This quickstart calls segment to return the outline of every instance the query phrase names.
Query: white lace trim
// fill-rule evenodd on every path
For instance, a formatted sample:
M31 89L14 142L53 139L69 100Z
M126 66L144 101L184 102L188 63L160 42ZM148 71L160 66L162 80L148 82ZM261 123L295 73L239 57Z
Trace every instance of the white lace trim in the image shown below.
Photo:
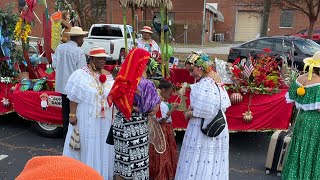
M303 109L305 111L313 110L317 110L320 109L320 102L311 103L307 104L303 104L299 103L294 100L290 99L289 94L290 93L286 93L285 98L286 98L286 102L289 103L294 103L297 108L299 109Z
M226 110L225 109L231 105L228 94L227 93L220 85L218 90L217 86L215 85L215 81L210 78L203 78L201 81L195 84L191 85L191 92L190 99L191 103L190 103L193 110L193 115L196 117L210 119L216 116L217 113L220 108L224 111ZM221 108L220 105L220 100L221 102Z
M320 85L320 83L314 83L316 84L304 85L305 88L312 87ZM300 86L304 86L299 82L297 80L296 78L296 83Z
M98 98L100 97L98 94L97 89L91 86L92 83L96 83L95 79L89 74L85 72L86 71L82 69L78 69L73 73L71 74L70 78L69 78L65 89L67 96L70 100L71 101L73 101L77 103L84 102L89 104L93 104L97 102ZM107 96L109 93L114 81L113 79L108 77L108 79L106 83L106 87L104 88L104 92L102 96L108 97Z

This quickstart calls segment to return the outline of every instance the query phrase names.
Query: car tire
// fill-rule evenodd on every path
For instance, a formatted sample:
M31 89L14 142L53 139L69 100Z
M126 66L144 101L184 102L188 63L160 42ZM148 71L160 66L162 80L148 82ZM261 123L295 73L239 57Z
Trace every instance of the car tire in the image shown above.
M51 124L40 122L32 122L32 126L33 130L35 130L39 135L44 137L55 138L62 137L62 127L60 127L57 125Z

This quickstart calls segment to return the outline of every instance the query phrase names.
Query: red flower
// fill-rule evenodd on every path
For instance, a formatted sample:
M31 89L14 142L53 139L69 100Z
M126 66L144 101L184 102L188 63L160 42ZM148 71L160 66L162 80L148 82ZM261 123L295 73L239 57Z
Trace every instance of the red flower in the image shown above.
M240 62L240 58L238 56L238 59L237 57L232 65L234 65Z
M99 77L99 80L102 84L106 82L107 78L105 74L101 74Z
M238 68L234 66L234 70L233 68L232 72L235 76L239 78L240 77L239 74L241 73L241 69Z
M275 87L275 83L271 80L269 80L265 82L264 85L266 87L268 87L272 89Z
M267 53L270 53L272 51L270 49L266 48L264 48L263 51Z
M152 45L150 42L150 45L149 43L151 49Z

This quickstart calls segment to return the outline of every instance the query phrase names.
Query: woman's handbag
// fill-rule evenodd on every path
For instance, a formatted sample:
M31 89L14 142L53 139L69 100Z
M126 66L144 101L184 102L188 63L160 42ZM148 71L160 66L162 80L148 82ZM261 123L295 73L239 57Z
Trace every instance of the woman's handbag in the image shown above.
M220 90L218 85L216 84L217 87L219 91L220 95L220 108L218 112L218 113L208 125L204 128L203 129L204 119L203 117L201 121L201 127L200 125L201 132L210 137L215 137L219 135L224 129L226 125L226 121L222 111L221 108L221 95Z
M80 150L80 135L79 130L77 126L73 126L74 129L73 130L70 141L69 146L72 150Z
M222 110L219 110L218 113L210 123L204 128L202 128L204 123L204 118L202 118L201 123L201 132L210 137L215 137L219 135L224 129L226 125L226 121L223 115L223 114Z
M106 143L110 145L114 145L114 141L113 130L113 124L112 124L109 130L108 137L107 135ZM112 112L112 122L114 119L114 107L113 105Z
M106 143L110 145L114 145L114 141L113 130L113 125L111 125L108 135L106 141Z

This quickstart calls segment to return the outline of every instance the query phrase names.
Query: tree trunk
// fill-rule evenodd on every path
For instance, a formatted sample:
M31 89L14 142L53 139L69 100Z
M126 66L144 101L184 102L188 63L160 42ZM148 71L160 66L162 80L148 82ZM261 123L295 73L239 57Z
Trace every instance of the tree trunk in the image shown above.
M309 27L308 34L307 38L310 39L312 39L313 36L314 26L317 19L316 17L309 17L309 23L310 21Z
M271 7L271 2L272 4L271 0L264 0L264 5L262 17L261 28L260 33L260 37L268 36L267 35L268 30L269 18Z
M133 31L131 33L133 41L133 45L135 46L135 30L136 26L135 19L135 5L132 5L132 10L131 8L132 16L132 25Z
M126 27L127 23L126 12L126 7L122 7L123 17L124 32L125 49L125 57L128 53L128 48L127 33L127 25Z
M168 78L170 76L169 69L169 58L171 57L168 57L168 51L169 47L168 49L169 37L169 30L165 32L165 45L166 47L165 58L166 56L165 61L165 75L167 75L163 78ZM168 9L166 9L166 24L168 27L169 29L169 20Z
M162 75L164 78L165 76L165 68L164 64L166 57L165 58L164 47L164 42L165 38L164 35L164 31L165 17L164 6L162 5L160 9L161 21L161 32L160 36L161 46L161 58L163 62L161 63Z

